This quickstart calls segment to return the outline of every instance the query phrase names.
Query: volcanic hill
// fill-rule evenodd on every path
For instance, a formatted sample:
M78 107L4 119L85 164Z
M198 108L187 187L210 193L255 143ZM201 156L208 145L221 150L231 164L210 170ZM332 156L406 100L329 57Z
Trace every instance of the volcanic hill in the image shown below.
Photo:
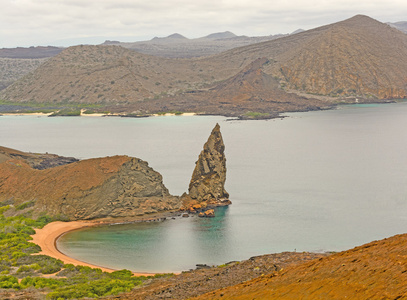
M62 105L66 103L99 103L114 112L154 113L175 110L234 116L243 116L255 112L271 116L283 111L302 111L320 109L344 102L348 103L405 98L407 93L407 36L396 29L365 16L358 15L347 20L273 40L237 48L212 56L187 59L172 59L142 54L117 46L79 46L68 48L42 65L33 73L24 77L0 93L0 98L17 102L45 102Z

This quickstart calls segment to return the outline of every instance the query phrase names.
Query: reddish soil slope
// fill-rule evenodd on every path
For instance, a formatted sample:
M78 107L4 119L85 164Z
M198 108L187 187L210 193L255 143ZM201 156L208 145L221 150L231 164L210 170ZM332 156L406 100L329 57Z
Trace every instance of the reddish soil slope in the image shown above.
M227 288L205 294L195 299L407 299L407 234L377 241L323 258L285 269L270 275L265 276Z

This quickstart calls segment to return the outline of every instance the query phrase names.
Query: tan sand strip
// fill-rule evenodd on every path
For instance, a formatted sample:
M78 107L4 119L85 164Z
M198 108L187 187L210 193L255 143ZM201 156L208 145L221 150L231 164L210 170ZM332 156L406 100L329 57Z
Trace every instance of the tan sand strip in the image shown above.
M59 259L65 263L65 264L69 264L87 266L94 268L99 268L106 272L112 272L116 270L103 267L86 263L75 259L68 256L59 251L56 246L56 242L59 237L64 234L70 231L76 230L81 228L98 225L99 224L94 222L78 221L66 222L57 221L48 224L41 229L35 229L36 233L32 236L33 240L31 241L41 247L42 251L38 254L43 254ZM132 272L136 276L151 276L155 273L148 273Z

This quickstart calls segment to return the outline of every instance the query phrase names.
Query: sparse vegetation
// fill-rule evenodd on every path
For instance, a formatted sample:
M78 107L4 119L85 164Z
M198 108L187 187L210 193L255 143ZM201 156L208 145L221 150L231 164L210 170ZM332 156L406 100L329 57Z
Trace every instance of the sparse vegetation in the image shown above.
M51 114L50 116L80 116L81 114L81 110L75 109L64 109L57 111Z
M44 215L36 220L31 219L21 215L16 217L5 217L3 213L8 210L11 206L2 206L0 212L0 288L19 290L29 288L42 289L43 292L47 294L47 299L76 299L86 297L96 298L120 293L129 291L135 287L144 283L146 279L154 277L170 276L173 274L165 274L148 277L140 276L134 276L129 270L122 270L110 273L104 272L97 268L93 268L82 266L75 266L71 264L64 264L60 260L44 255L30 255L40 251L39 246L28 241L32 239L30 235L35 233L33 227L41 228L53 220L49 217ZM56 273L53 277L42 277L43 274L53 274Z
M6 87L24 75L34 70L41 64L47 60L43 58L41 59L27 59L5 58L0 58L0 90Z
M163 112L158 112L157 115L164 115L169 114L182 115L183 113L184 112L173 110L169 111Z
M103 108L103 104L86 104L82 103L70 102L67 101L59 103L52 102L44 102L40 103L30 102L15 102L3 100L0 99L0 106L4 106L7 107L7 110L3 110L4 112L13 113L42 113L47 114L54 113L53 116L60 116L64 115L71 116L75 116L80 115L81 109L92 110Z
M248 118L257 119L265 118L270 117L270 114L269 113L253 112L248 112L244 114L244 117Z
M34 206L35 202L36 201L28 201L26 202L25 202L17 206L16 207L17 210L22 210L26 208L28 208Z

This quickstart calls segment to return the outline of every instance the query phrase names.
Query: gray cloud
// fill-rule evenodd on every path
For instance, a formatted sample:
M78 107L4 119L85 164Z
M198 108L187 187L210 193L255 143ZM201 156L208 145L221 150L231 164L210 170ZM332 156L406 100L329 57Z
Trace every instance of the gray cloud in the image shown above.
M9 47L52 44L56 41L70 39L65 46L79 38L85 38L81 43L86 43L86 38L100 37L101 41L105 39L136 40L168 35L177 32L191 38L203 36L215 32L229 30L239 35L265 35L291 32L299 28L308 29L342 20L357 14L365 14L381 21L407 21L407 2L399 0L310 0L306 1L296 0L276 0L272 1L260 0L169 0L157 0L153 1L135 0L2 0L0 15L0 47Z

